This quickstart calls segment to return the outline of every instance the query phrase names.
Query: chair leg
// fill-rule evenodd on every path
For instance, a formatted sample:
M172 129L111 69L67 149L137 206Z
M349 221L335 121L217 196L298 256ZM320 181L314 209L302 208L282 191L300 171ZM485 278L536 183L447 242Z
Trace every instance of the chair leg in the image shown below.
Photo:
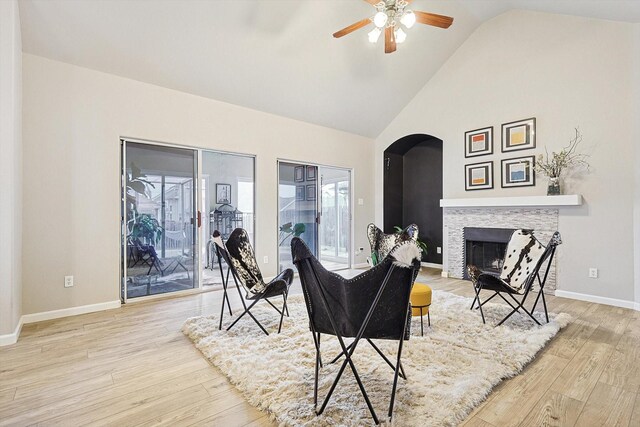
M333 364L334 363L342 357L345 353L343 352L341 352L333 359L329 362L329 364ZM347 346L347 350L351 349L352 345L353 347L353 342Z
M280 317L280 321L278 329L278 334L279 332L280 334L282 325L286 307L286 294L283 294L283 304L282 308L280 312L281 316Z
M317 340L315 332L313 333L314 339L315 344L316 342L316 354L315 367L314 390L314 410L317 410L318 390L318 385L319 367L321 366L320 345L320 333L317 333Z
M430 320L430 309L427 313L428 319L428 326L431 327Z
M396 367L394 375L393 387L392 388L391 397L388 414L388 418L391 419L392 417L395 400L395 395L397 386L397 382L399 374L401 367L401 357L403 346L404 339L404 335L399 341ZM409 314L407 310L407 317Z
M486 324L486 321L483 312L482 307L482 303L480 299L480 291L482 290L482 286L475 287L476 295L475 299L476 298L478 302L478 307L481 313L483 324Z
M245 314L249 314L249 315L256 323L266 335L270 335L269 334L266 330L250 311L260 300L262 298L259 298L254 301L250 306L246 308L244 312L237 318L235 320L226 330L230 330Z
M396 366L393 365L393 364L387 357L370 339L366 339L366 340L389 366L390 366L392 370L396 371ZM400 364L400 377L406 380L406 378L403 367Z
M424 336L423 325L423 308L421 307L419 307L420 311L420 315L421 331L421 336Z
M540 290L540 293L542 296L543 305L545 314L546 322L549 323L549 318L548 313L545 296L542 287Z

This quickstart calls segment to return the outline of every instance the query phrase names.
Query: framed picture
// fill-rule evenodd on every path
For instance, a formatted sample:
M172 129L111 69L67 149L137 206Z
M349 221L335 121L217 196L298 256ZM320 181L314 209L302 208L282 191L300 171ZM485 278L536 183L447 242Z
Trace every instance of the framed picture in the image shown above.
M216 204L231 204L231 184L226 184L216 183Z
M471 131L465 132L465 158L493 154L493 126L484 128Z
M296 166L294 169L294 181L297 182L303 182L305 179L305 166Z
M315 166L306 166L306 177L307 181L314 181L316 180L317 172L317 167Z
M306 188L306 200L311 201L317 200L316 199L316 185L314 184L312 185L307 185Z
M305 186L303 185L299 185L297 186L296 187L296 201L304 201L305 199Z
M474 190L493 189L493 164L492 160L487 162L483 162L465 165L465 190L468 191Z
M502 152L506 152L522 150L536 148L536 143L535 130L536 122L535 118L526 119L508 123L502 125Z
M535 156L526 156L522 157L502 160L501 162L502 180L501 184L502 188L516 187L535 186Z

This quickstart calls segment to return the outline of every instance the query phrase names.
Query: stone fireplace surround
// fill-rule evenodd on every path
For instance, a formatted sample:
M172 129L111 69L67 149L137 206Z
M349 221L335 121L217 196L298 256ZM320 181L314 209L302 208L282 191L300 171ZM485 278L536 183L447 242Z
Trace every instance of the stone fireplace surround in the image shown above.
M582 204L582 199L580 195L562 196L512 197L477 199L442 199L440 204L443 209L443 238L444 242L443 273L447 273L449 277L463 278L464 270L464 252L465 248L464 227L508 228L515 229L521 228L534 230L536 237L546 245L555 230L560 232L558 224L560 206L577 206ZM556 288L556 257L551 267L545 288L552 295Z

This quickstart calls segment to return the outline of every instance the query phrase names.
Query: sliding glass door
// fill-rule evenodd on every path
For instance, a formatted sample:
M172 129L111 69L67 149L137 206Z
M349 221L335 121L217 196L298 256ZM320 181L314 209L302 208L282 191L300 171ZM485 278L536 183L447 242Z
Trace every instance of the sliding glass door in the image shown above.
M351 214L351 175L349 170L339 168L319 167L320 190L319 205L320 216L318 233L319 239L319 253L322 264L327 268L333 270L350 268Z
M327 269L334 270L350 268L351 216L351 172L347 169L320 166L308 164L280 161L278 165L279 184L278 193L278 250L280 272L287 268L293 268L290 249L290 242L293 237L300 237Z
M193 289L198 287L197 236L198 219L196 200L197 150L134 142L123 141L122 236L122 300L139 297Z
M244 228L248 233L251 241L254 245L254 220L255 216L254 195L255 158L252 156L202 150L201 177L201 189L203 220L201 230L201 240L203 244L201 249L202 265L203 269L201 276L203 286L218 285L222 284L218 260L212 238L214 231L218 230L225 242L235 228Z

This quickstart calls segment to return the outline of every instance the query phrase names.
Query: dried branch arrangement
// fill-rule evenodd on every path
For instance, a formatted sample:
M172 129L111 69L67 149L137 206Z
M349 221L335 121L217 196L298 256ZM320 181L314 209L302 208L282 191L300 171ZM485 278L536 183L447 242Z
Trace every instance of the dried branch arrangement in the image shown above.
M571 168L582 168L589 169L589 164L587 160L589 156L577 151L579 145L582 141L582 135L577 127L575 130L575 135L570 141L568 145L559 152L552 152L550 155L545 148L545 154L539 154L535 167L537 171L551 178L561 177L564 171Z

